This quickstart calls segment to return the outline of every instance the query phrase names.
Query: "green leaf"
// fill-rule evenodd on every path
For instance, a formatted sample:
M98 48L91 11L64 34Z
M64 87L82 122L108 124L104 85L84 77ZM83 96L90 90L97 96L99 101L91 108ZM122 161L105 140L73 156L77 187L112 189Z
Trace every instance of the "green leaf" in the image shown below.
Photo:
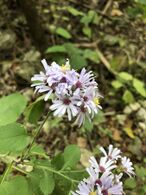
M15 94L12 94L8 96L4 97L0 99L0 126L3 125L5 125L16 121L20 115L24 110L26 106L27 102L25 97L18 93L13 93Z
M113 80L115 81L111 81L113 82L111 83L114 88L117 89L121 88L123 86L123 82L122 84L119 80Z
M128 90L126 90L123 95L122 100L123 98L124 102L130 104L128 103L133 103L134 102L134 98L132 93Z
M64 163L64 158L62 153L57 154L52 160L51 163L57 170L59 170L63 167Z
M19 195L21 194L22 195L29 195L28 184L25 178L26 177L19 176L14 177L12 180L8 181L10 182L5 182L0 185L0 195L17 195L15 194Z
M40 118L45 106L44 100L38 100L36 101L31 104L30 104L25 113L25 115L28 121L33 124L37 124L37 123Z
M142 188L145 193L146 191L146 186L145 184Z
M35 169L30 173L28 175L29 188L30 187L32 193L30 194L41 195L43 194L40 188L40 182L44 176L43 171L44 170L39 169Z
M67 39L70 39L72 37L70 33L65 29L61 27L58 27L56 30L56 34L57 34Z
M83 127L86 128L84 129L90 132L92 131L93 127L93 123L91 122L87 119L86 119Z
M68 12L72 14L74 16L80 16L84 15L84 13L74 8L75 7L68 6L67 8Z
M143 82L138 79L135 79L134 77L133 82L133 86L136 90L141 96L146 97L146 90Z
M73 55L70 57L71 65L73 68L78 70L82 68L87 66L87 62L83 56L74 54L75 55Z
M28 144L29 142L29 138L25 130L21 125L16 123L12 123L5 126L1 126L0 129L0 140L1 138L0 145L0 153L12 152L13 153L19 152L23 150Z
M135 189L137 185L137 184L134 178L128 178L127 180L126 178L125 184L124 184L126 188L131 189Z
M146 0L135 0L136 3L140 3L141 4L146 5Z
M99 57L96 51L90 50L91 49L88 49L84 50L84 51L83 55L85 59L88 59L92 61L93 62L98 64L100 62Z
M49 47L46 51L46 53L67 53L66 49L64 45L54 45L56 46Z
M50 163L50 161L46 160L37 160L34 166L36 167L29 175L29 183L32 187L32 192L35 194L40 195L39 192L41 191L43 195L46 195L51 194L54 189L55 185L54 175L53 171L55 171L55 170Z
M38 145L34 145L30 151L31 153L31 155L38 155L46 158L47 157L48 159L48 156L47 156L45 151L43 147L42 146L37 144Z
M47 171L43 170L44 175L42 179L40 181L40 185L39 183L40 188L44 195L46 195L51 194L54 189L55 185L55 183L54 178L52 173L48 173Z
M123 69L123 67L127 66L128 61L127 56L123 54L118 54L120 55L115 55L113 58L109 59L110 65L111 63L111 68L117 72L118 72L122 71L120 70ZM121 79L123 83L125 80ZM120 77L117 78L120 79Z
M89 12L81 18L80 22L84 24L86 26L91 23L94 19L95 15L96 17L96 12L92 10L89 10L91 11L87 11Z
M72 189L72 183L68 180L64 178L60 177L62 176L57 175L57 177L55 179L56 183L55 181L55 188L52 194L50 195L71 195L71 193L70 193Z
M104 42L109 45L114 46L112 45L118 44L122 47L126 45L126 40L125 40L122 38L118 36L113 35L115 36L111 35L106 35L104 38Z
M138 166L135 166L136 169L136 173L137 177L141 178L145 178L146 176L146 168Z
M89 38L91 38L92 34L92 31L90 27L88 26L84 26L82 30L84 34L85 35Z
M71 43L68 43L64 44L64 45L68 53L70 60L70 61L72 68L77 69L77 70L82 68L86 66L87 66L87 62L85 58L83 57L82 52L83 54L82 50L79 49L72 44Z
M120 72L118 75L120 78L126 81L131 81L133 78L134 77L130 74L126 72Z
M71 168L72 167L76 165L76 164L80 159L81 154L80 151L79 147L75 145L70 145L66 147L63 154L64 158L64 164L63 169L65 169L69 167Z
M82 50L76 47L74 44L70 43L65 43L64 46L66 50L70 57L71 56L73 55L71 54L81 55L82 54Z

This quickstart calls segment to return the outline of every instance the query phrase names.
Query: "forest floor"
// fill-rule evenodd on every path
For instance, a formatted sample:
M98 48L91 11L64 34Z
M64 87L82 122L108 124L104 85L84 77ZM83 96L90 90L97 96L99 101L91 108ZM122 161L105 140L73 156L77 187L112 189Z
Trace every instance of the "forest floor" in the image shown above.
M91 1L91 3L85 0L81 1L51 1L39 0L36 7L40 20L44 27L44 34L47 40L47 52L42 52L42 48L38 46L30 31L25 15L15 0L7 1L0 1L0 96L10 94L17 91L21 91L28 99L30 103L37 98L30 86L31 77L40 70L43 70L40 61L44 56L50 62L55 59L59 64L67 57L71 57L71 64L77 63L79 69L86 65L87 69L93 70L96 76L96 79L99 84L99 89L104 98L101 99L102 109L91 124L87 123L79 129L61 119L51 117L45 125L44 129L37 141L44 146L49 155L53 155L54 153L64 149L64 147L70 143L74 143L80 146L82 153L81 163L84 167L91 153L98 153L98 145L107 146L111 143L118 147L130 157L135 165L138 174L137 183L137 193L146 193L144 188L146 172L146 111L146 94L145 90L146 72L146 5L141 4L137 4L133 1L128 1L124 0L118 1ZM63 44L67 44L71 52L63 52L56 48L53 50L52 46L58 45L67 46ZM129 193L133 186L128 185ZM76 54L75 47L80 54ZM44 112L47 113L47 105ZM134 79L138 81L134 84ZM76 56L73 59L72 54Z

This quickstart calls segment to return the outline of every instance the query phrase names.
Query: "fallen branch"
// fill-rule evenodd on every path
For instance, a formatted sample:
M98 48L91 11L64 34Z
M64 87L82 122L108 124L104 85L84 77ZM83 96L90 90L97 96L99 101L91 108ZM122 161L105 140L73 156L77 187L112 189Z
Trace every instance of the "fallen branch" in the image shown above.
M105 6L102 12L103 15L104 13L104 16L112 4L113 0L108 0L108 1Z
M78 47L93 48L94 48L97 53L98 56L100 60L105 66L108 70L109 72L115 75L117 74L111 67L110 63L108 61L104 55L98 47L98 45L99 41L94 41L96 42L86 43L76 43L75 46Z

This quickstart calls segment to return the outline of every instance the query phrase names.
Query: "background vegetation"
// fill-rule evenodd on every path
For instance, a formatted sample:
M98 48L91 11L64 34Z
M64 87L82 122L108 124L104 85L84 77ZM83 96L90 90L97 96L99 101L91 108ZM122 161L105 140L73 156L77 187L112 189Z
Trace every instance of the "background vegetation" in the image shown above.
M44 130L39 137L37 141L42 144L50 157L64 149L67 144L76 144L81 148L82 156L80 162L82 166L86 166L87 160L91 153L98 154L98 145L107 146L111 143L118 147L130 157L135 165L137 177L133 179L128 179L125 184L128 195L134 195L138 194L142 195L146 194L146 111L146 41L146 0L93 0L89 1L83 0L79 1L73 0L41 0L35 1L31 0L27 1L23 0L0 0L0 95L3 96L19 91L25 95L30 103L37 98L33 93L33 89L30 88L30 80L33 74L43 69L40 63L41 58L46 58L49 64L54 60L60 64L64 63L66 57L68 57L73 68L80 70L81 68L85 67L89 70L93 70L96 76L100 91L104 97L101 101L103 109L94 119L93 123L87 123L79 129L75 128L72 124L62 119L54 118L51 116L45 124ZM24 116L18 120L25 119L27 125L30 130L35 126L38 120L42 121L42 113L46 113L49 105L44 105L43 101L40 99L27 108ZM0 172L2 174L5 168L5 164L1 158ZM2 116L0 111L0 118Z

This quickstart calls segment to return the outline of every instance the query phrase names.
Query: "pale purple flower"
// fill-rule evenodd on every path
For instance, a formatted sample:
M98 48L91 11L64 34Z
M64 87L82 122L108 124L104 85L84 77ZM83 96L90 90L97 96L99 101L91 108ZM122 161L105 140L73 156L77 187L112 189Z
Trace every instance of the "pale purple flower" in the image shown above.
M106 172L101 176L100 180L101 182L101 186L100 184L102 191L103 195L109 195L107 194L114 195L122 195L123 193L123 186L122 182L118 181L120 182L115 182L114 177L116 177L112 174L108 174L110 173Z
M90 157L89 161L91 165L95 170L97 172L101 172L101 173L105 172L109 172L113 169L117 167L117 165L115 165L114 161L110 160L106 160L108 159L105 157L100 158L100 160L99 165L97 162L95 158L96 157L91 156L93 157Z
M64 74L61 70L61 66L59 66L56 62L52 62L50 66L48 65L46 60L44 59L41 61L43 65L46 72L45 73L45 74L47 78L47 83L50 87L51 86L55 83L59 82L60 80L64 75Z
M37 74L33 76L31 80L34 82L34 83L30 86L35 87L35 92L44 93L44 92L46 93L45 96L45 101L47 101L51 94L52 94L53 90L52 88L48 86L47 81L47 76L42 72L39 73L41 74Z
M78 82L79 73L78 73L73 69L71 70L66 72L65 78L66 78L67 83L71 85L72 86L74 86L74 88L78 88L76 86L77 80Z
M71 193L74 195L88 195L92 194L99 195L109 195L107 194L114 195L122 195L123 193L123 186L121 181L117 182L115 182L114 176L113 174L109 172L104 172L99 178L99 173L96 173L94 169L91 167L89 168L87 168L87 172L88 172L90 177L86 179L82 179L84 180L78 185L78 190L76 190L76 192Z
M54 111L54 116L62 117L63 115L67 114L69 122L72 118L73 117L75 117L76 116L78 112L76 106L76 101L74 95L73 97L71 96L72 97L62 95L58 95L58 99L54 100L53 99L53 103L50 107L51 110Z
M54 111L54 116L63 117L61 116L67 115L69 120L74 119L76 125L80 126L84 123L86 119L91 120L101 107L99 103L99 98L102 96L98 92L97 84L95 81L92 71L88 71L84 68L82 69L80 75L76 70L70 68L69 60L66 61L65 65L59 66L55 61L49 66L44 58L42 61L41 61L44 67L45 71L46 72L34 75L31 80L35 83L31 85L35 88L35 92L42 93L46 94L44 100L47 101L52 93L53 94L52 99L52 104L50 107L51 110Z
M130 176L130 177L135 175L134 168L133 169L133 164L130 160L129 158L125 157L121 158L122 169L123 171L124 172Z
M76 119L74 123L75 124L76 124L80 127L83 123L84 125L85 120L88 119L91 123L91 118L89 113L88 113L86 108L82 105L79 107L78 108L78 113L76 117Z
M134 175L132 164L129 158L125 157L122 158L120 154L122 152L118 149L115 150L111 144L108 148L108 154L103 148L100 150L104 152L105 157L101 157L99 163L96 160L92 155L89 160L90 166L85 170L89 173L89 177L83 179L78 186L78 189L74 192L71 193L74 195L121 195L125 194L123 190L123 184L122 180L123 172L120 172L117 176L116 172L117 172L116 168L121 168L119 165L119 158L122 162L122 169L118 169L121 171L124 170L129 176ZM110 157L108 155L112 156L112 158L108 158Z
M68 92L70 89L69 85L66 83L60 83L56 86L55 91L55 93L61 95L61 94L68 95Z
M95 81L94 76L92 72L93 71L86 72L88 71L84 68L83 68L76 83L76 87L79 88L84 88L82 89L87 88L91 86L94 87L97 87L97 83Z
M90 184L85 181L81 181L78 186L78 190L74 191L76 192L72 192L71 191L72 195L103 195L101 192L101 190L99 186L96 190L95 188L94 190L95 184L91 183Z
M121 152L118 148L114 148L113 145L109 145L108 150L108 154L106 151L103 147L100 147L100 151L103 153L106 158L112 160L116 160L120 158L121 158L121 154L120 156Z
M86 107L89 113L90 114L91 114L93 119L95 113L96 115L100 107L100 109L102 109L100 105L99 106L99 101L98 101L101 96L94 87L88 87L83 95L83 102L85 109Z
M88 183L93 183L95 185L97 180L99 180L99 172L96 172L94 168L90 166L91 167L86 168L86 170L88 173L90 177L84 180L85 181Z
M75 124L78 124L80 126L84 123L86 119L90 121L91 123L91 119L95 116L93 115L97 114L99 109L101 109L101 106L99 105L99 101L97 101L101 96L97 93L97 89L93 87L89 87L84 91L86 92L81 93L81 97L80 98L77 105L78 107L78 114L76 118Z
M49 86L55 85L59 83L64 76L64 72L61 71L61 67L57 64L54 62L50 65L52 66L48 66L51 68L46 72L47 78L47 82Z

